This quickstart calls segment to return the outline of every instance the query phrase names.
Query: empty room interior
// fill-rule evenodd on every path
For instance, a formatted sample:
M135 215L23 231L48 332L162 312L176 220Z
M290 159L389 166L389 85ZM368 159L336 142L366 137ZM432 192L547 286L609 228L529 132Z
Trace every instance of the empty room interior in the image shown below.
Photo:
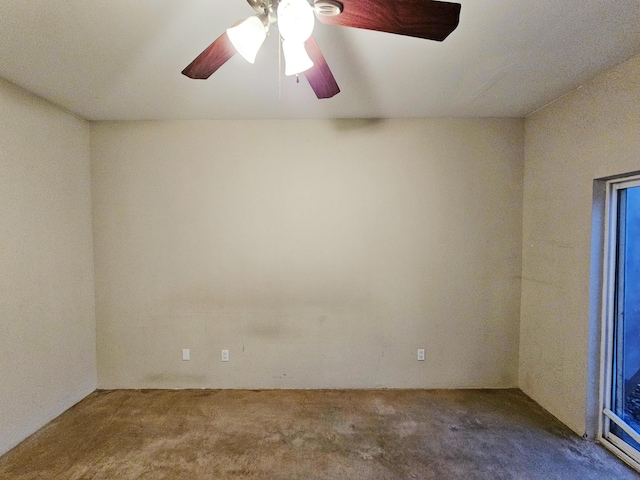
M633 200L640 181L640 1L634 0L448 2L418 1L209 0L110 2L0 0L0 478L422 479L431 478L640 478L640 305L633 293L640 257L632 248L640 213ZM283 25L301 1L313 16L313 36L302 41L314 65L292 75L291 42ZM226 30L246 18L257 19L264 42L251 64ZM427 20L439 8L439 22Z

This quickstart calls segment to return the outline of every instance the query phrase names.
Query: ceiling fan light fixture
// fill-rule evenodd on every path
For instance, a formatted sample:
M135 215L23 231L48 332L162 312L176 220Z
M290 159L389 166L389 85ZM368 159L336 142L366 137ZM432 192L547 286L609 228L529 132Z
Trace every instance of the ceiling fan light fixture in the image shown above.
M312 8L306 0L281 0L277 8L278 26L280 34L284 40L299 43L304 43L311 35L313 31L315 19Z
M285 39L282 43L282 47L285 60L285 75L287 76L296 75L305 71L314 66L313 62L309 56L305 48L305 44L297 42L291 41Z
M258 52L266 38L266 29L261 19L257 16L251 16L236 26L226 30L227 36L238 53L250 63L254 63Z

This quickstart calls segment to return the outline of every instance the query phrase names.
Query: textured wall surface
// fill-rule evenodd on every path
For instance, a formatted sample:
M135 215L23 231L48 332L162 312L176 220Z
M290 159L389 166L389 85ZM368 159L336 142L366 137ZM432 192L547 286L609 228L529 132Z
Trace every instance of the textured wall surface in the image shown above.
M597 334L597 321L590 320L590 287L593 179L640 170L640 56L617 67L530 117L526 121L523 238L522 304L520 348L520 388L579 434L585 433L587 385L597 382L598 378L588 378L589 362L597 362L598 351L589 348L590 337Z
M0 455L96 388L95 318L90 191L90 124L0 80L0 235Z
M106 388L133 387L313 388L368 387L512 387L517 385L520 293L522 192L524 123L517 119L411 120L366 121L203 121L95 123L91 129L99 386ZM181 348L191 348L191 362L181 361ZM416 362L416 349L426 348L426 362ZM230 349L230 363L220 362L220 349Z

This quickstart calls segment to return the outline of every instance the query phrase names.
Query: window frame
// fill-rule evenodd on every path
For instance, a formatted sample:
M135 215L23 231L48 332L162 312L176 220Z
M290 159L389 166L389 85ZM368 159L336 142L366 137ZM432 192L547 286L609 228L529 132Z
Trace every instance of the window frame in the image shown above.
M609 430L613 422L633 438L636 442L640 443L640 436L611 410L614 377L615 327L616 302L619 300L616 294L617 278L619 208L619 191L640 186L640 174L634 174L627 176L606 180L605 191L604 228L601 311L601 336L600 381L598 425L597 439L603 445L635 469L640 471L640 451L636 450Z

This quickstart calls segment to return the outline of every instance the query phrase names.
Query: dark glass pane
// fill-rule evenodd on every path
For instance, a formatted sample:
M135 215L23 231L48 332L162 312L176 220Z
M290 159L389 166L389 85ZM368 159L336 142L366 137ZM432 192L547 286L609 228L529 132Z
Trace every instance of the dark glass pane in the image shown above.
M610 431L619 438L632 447L640 452L640 444L634 441L632 437L627 434L623 429L612 423L611 426Z
M621 247L624 251L620 258L624 264L619 266L624 273L623 290L621 300L618 304L618 308L623 307L622 315L617 315L618 329L623 334L617 337L621 343L616 346L619 350L617 357L622 362L617 362L617 378L624 384L618 385L616 394L619 396L617 404L623 404L622 411L615 412L626 422L636 430L640 432L640 187L626 188L626 207L620 219L622 226L620 233L623 237ZM624 437L638 449L638 445L625 434Z

